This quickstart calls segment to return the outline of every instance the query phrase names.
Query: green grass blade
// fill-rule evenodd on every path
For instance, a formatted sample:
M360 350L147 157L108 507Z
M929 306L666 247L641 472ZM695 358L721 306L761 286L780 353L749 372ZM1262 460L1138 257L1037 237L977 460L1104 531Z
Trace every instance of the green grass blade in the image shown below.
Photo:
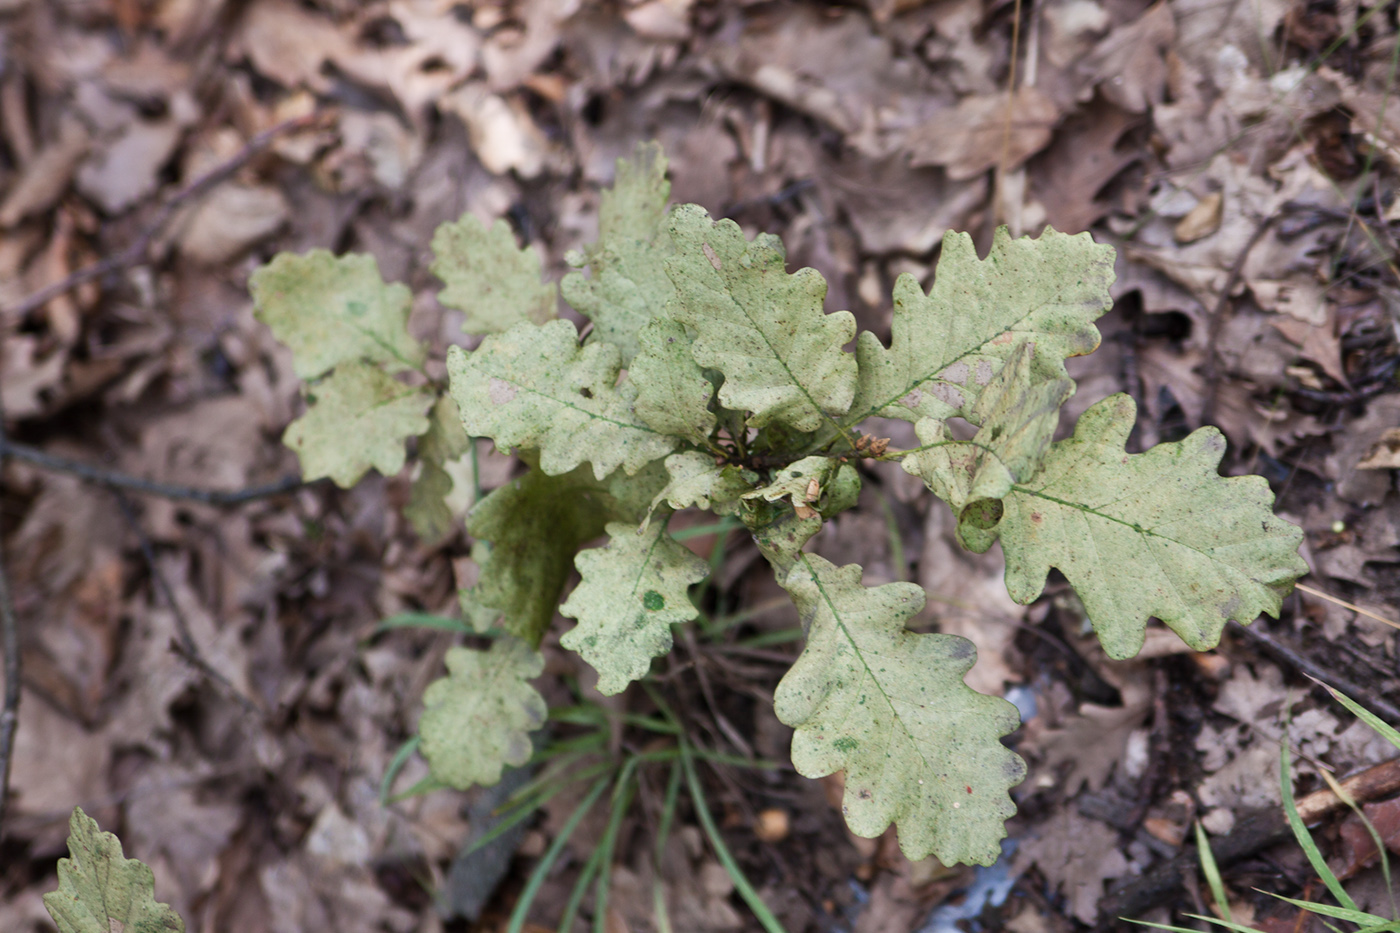
M1219 913L1225 922L1233 922L1230 906L1220 873L1204 829L1198 819L1195 824L1195 835L1201 866Z
M404 628L416 627L463 634L476 634L475 630L462 621L428 613L407 612L394 615L381 621L373 630L373 634Z
M385 806L389 804L392 786L405 764L421 742L421 736L414 735L400 746L387 767L380 786L379 798L381 806Z
M654 855L656 864L659 869L663 859L665 846L668 841L677 805L682 775L681 762L677 760L672 763L657 833L656 846Z
M1362 911L1356 908L1337 907L1330 905L1290 898L1275 894L1270 894L1275 898L1319 915L1347 921L1358 924L1385 924L1393 922L1385 918Z
M1330 869L1300 817L1293 792L1287 735L1281 747L1281 789L1286 818L1291 829L1313 868L1336 900L1346 908L1356 912L1357 906Z
M591 809L611 781L610 776L597 780L582 802L577 806L532 872L510 916L507 933L521 933L528 913L548 873L582 820Z
M706 803L700 781L694 765L694 757L688 744L682 744L683 753L681 760L686 775L688 786L703 828L718 858L734 883L736 889L767 933L785 933L784 928L759 897L724 842Z
M594 933L607 933L606 915L611 884L611 869L616 842L620 831L622 819L626 814L637 786L632 778L637 761L634 757L628 761L614 789L609 820L598 849L601 854L600 872L597 876L594 911Z
M1315 681L1327 690L1340 703L1400 751L1400 732L1352 699L1334 688L1320 681Z
M579 909L588 887L600 868L603 858L602 847L597 847L589 857L574 885L557 929L557 933L571 933Z

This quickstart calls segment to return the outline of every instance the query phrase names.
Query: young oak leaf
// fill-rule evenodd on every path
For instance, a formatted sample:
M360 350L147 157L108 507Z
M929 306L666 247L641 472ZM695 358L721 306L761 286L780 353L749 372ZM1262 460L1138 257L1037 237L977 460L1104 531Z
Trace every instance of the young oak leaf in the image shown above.
M540 450L540 468L552 475L564 474L589 461L600 480L622 465L629 474L672 451L681 440L650 427L634 412L635 388L629 382L617 387L620 362L617 347L602 342L579 348L574 323L556 319L541 326L525 323L484 339L476 351L469 354L454 345L446 358L452 395L459 407L465 429L470 435L490 437L501 451L514 447Z
M814 778L845 771L843 813L852 832L873 839L895 821L902 850L913 861L933 854L946 865L961 862L990 865L998 858L1005 820L1016 811L1007 791L1025 777L1025 763L998 740L1020 724L1016 709L1005 700L976 693L962 681L976 659L972 643L958 636L909 632L904 624L925 605L923 590L909 582L863 588L859 565L836 566L818 556L803 553L782 582L795 601L807 632L806 649L775 690L777 718L795 729L791 757L799 773Z
M186 924L170 906L155 900L153 872L138 859L125 859L120 841L114 834L101 831L97 822L76 807L70 817L70 834L67 841L70 857L58 861L58 890L43 894L44 905L61 933L183 933Z
M732 514L738 510L740 498L753 489L758 480L758 475L733 464L716 465L713 455L695 451L684 451L667 456L664 463L671 479L651 503L654 510L663 500L675 510L694 506L721 515Z
M533 246L519 248L508 222L498 218L489 230L475 215L467 214L455 223L445 223L437 228L431 244L435 258L430 270L446 285L438 294L440 304L465 312L464 332L474 334L498 333L524 321L540 324L557 317L557 286L542 282L542 262Z
M472 605L503 614L503 628L537 648L554 615L559 595L573 568L574 555L585 541L602 535L609 520L638 523L667 477L659 462L630 477L620 473L598 482L585 466L556 477L535 468L485 496L468 514L467 529L475 539L492 543L488 556L481 563L478 582L470 592Z
M841 424L848 428L873 415L918 422L923 417L943 419L971 411L981 391L1023 340L1035 344L1034 371L1038 378L1064 377L1064 358L1092 353L1101 338L1093 322L1112 306L1109 288L1114 278L1114 249L1094 242L1087 233L1069 236L1047 228L1039 238L1012 239L1004 226L997 231L987 260L978 260L970 235L954 232L945 237L932 290L926 296L913 275L903 274L895 283L891 346L887 350L873 333L863 332L857 346L860 374L856 398Z
M856 358L841 349L855 334L855 319L847 310L828 314L822 310L827 284L813 268L787 274L784 251L779 238L762 233L750 243L736 223L726 219L714 222L699 205L680 205L670 213L669 228L678 254L665 265L677 291L667 314L697 331L692 353L700 366L714 369L726 376L718 397L727 409L752 412L748 425L759 428L776 421L804 431L814 431L825 421L844 414L851 404L856 382Z
M610 541L605 547L580 551L574 562L583 580L560 608L560 614L577 619L579 624L561 637L561 645L578 653L599 672L598 690L605 695L614 695L649 672L652 658L668 653L672 645L670 625L689 621L698 614L687 593L690 586L701 581L709 572L707 563L666 534L666 521L660 520L650 524L642 534L633 523L611 522L606 529Z
M1116 660L1134 656L1144 643L1147 618L1157 616L1195 650L1214 648L1228 619L1251 623L1261 612L1277 617L1282 599L1308 567L1298 554L1302 529L1272 514L1273 494L1261 476L1222 477L1216 472L1227 443L1215 427L1200 428L1180 442L1159 444L1141 455L1125 455L1124 446L1135 419L1135 404L1121 393L1096 404L1080 418L1073 437L1052 445L1038 474L1013 489L1002 501L1004 512L995 530L1005 553L1007 590L1018 603L1028 604L1040 594L1050 567L1059 568L1077 592L1107 654Z
M407 437L421 435L430 428L425 413L433 402L433 396L423 389L410 387L372 365L357 362L339 365L332 374L311 389L314 398L305 414L287 427L282 441L299 455L305 480L328 477L343 489L353 486L371 467L390 477L404 466L406 455L403 443Z
M418 443L419 474L414 480L404 514L424 542L437 544L451 532L454 516L445 499L454 491L454 481L446 466L469 452L471 440L462 427L460 415L451 397L443 395L435 402L429 414L430 427Z
M671 186L665 177L667 161L658 143L639 143L630 161L619 157L613 187L602 192L599 216L599 241L570 258L571 263L589 265L591 278L573 271L560 282L564 297L576 309L594 322L594 338L616 345L621 352L623 365L628 366L639 351L638 333L646 323L661 316L675 292L663 261L675 253L664 223Z
M746 500L763 499L769 503L788 498L799 517L811 517L823 487L829 482L840 464L832 458L821 456L811 456L797 461L779 471L769 484L743 494L742 498Z
M705 446L716 426L716 417L709 408L715 389L691 356L691 342L682 325L669 319L656 319L644 326L638 336L640 350L632 360L627 380L636 387L635 412L644 422L659 432L680 436L696 446Z
M1024 341L982 391L968 418L981 426L971 441L960 442L947 436L945 422L924 418L915 425L922 447L902 460L903 470L924 480L927 487L950 505L959 517L971 504L992 509L991 502L1002 499L1016 482L1029 478L1037 470L1053 438L1061 405L1074 391L1074 382L1066 376L1035 381L1032 371L1033 344Z
M544 724L547 710L544 699L528 681L544 672L544 657L517 639L506 637L495 640L488 652L453 646L445 657L449 675L430 684L423 695L424 710L418 727L421 737L420 751L428 761L432 777L443 784L463 790L475 785L492 785L498 782L504 767L525 765L533 751L528 733Z
M294 373L304 381L317 378L343 362L362 361L385 364L390 370L420 368L425 354L423 346L409 336L406 325L411 308L411 292L401 283L384 284L372 255L335 256L326 250L314 250L304 255L282 253L253 273L248 282L255 304L255 317L270 327L277 338L292 350Z

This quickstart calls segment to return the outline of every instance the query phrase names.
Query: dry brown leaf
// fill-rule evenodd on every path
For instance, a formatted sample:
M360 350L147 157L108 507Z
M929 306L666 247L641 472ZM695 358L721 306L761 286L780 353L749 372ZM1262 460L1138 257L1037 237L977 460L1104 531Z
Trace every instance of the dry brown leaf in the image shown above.
M1060 115L1053 100L1034 87L1021 87L1009 101L1006 94L966 96L950 113L944 112L910 132L906 141L912 167L942 165L951 180L964 180L976 177L992 167L1015 168L1050 142L1052 130Z
M438 102L439 109L455 116L465 125L475 154L487 170L498 175L513 171L523 179L537 177L544 168L547 143L542 133L522 106L490 92L484 84L475 83L462 86Z
M194 261L207 265L217 265L233 259L258 242L276 232L289 218L289 207L281 191L275 187L229 182L216 188L192 210L174 239L180 254Z
M156 121L136 121L126 126L119 136L91 155L77 171L77 188L109 214L118 214L156 190L160 172L173 155L184 134L185 128L173 118Z
M1014 861L1022 870L1036 864L1052 889L1059 889L1066 899L1070 913L1083 923L1094 924L1098 913L1098 902L1104 893L1104 883L1128 873L1130 865L1120 850L1119 835L1103 823L1083 816L1073 806L1065 806L1037 829L1034 837L1022 842Z
M325 62L349 59L353 54L353 42L326 16L318 16L292 0L256 0L244 13L237 33L237 45L262 75L290 89L306 87L323 93L330 89L330 80L321 72Z
M1387 470L1400 469L1400 428L1392 428L1385 431L1363 459L1357 465L1357 469L1376 470Z
M1028 162L1031 195L1044 207L1047 221L1058 231L1071 234L1084 231L1109 212L1112 206L1100 197L1102 190L1121 171L1141 158L1141 153L1133 148L1118 149L1119 141L1143 119L1097 96L1084 108L1074 111L1058 128L1050 145ZM1089 0L1075 0L1075 4L1084 4Z
M56 390L62 383L64 369L68 356L62 349L49 353L43 360L39 358L41 343L40 338L27 334L9 334L0 339L0 396L4 401L6 418L22 419L33 417L44 410L43 394Z
M1219 229L1223 208L1223 197L1219 191L1206 194L1173 228L1173 236L1178 244L1187 244L1211 235Z
M66 115L59 120L57 138L48 144L27 163L6 194L4 201L0 206L0 227L12 227L24 218L47 209L57 202L67 188L79 164L87 153L91 144L90 135L79 120Z
M1081 705L1077 714L1066 721L1062 728L1044 733L1037 743L1044 749L1044 760L1040 766L1049 771L1057 771L1067 763L1072 764L1064 779L1063 792L1068 797L1077 794L1086 783L1092 792L1102 789L1116 765L1123 761L1129 737L1146 719L1152 704L1151 692L1142 681L1129 681L1120 707L1108 707L1086 703Z
M1360 466L1383 441L1384 437L1400 423L1400 395L1383 395L1371 400L1364 415L1351 421L1338 433L1334 452L1327 459L1327 471L1336 483L1336 493L1343 499L1356 505L1379 506L1392 486L1391 477L1386 471Z
M1324 302L1323 307L1325 318L1321 325L1315 325L1290 317L1279 317L1270 321L1271 325L1292 343L1298 346L1303 357L1318 364L1326 374L1346 388L1350 388L1343 365L1341 340L1335 332L1330 319L1331 315L1328 307Z
M1142 113L1163 100L1167 76L1166 54L1176 38L1176 28L1172 7L1164 0L1160 0L1135 21L1115 29L1102 40L1080 66L1081 72L1098 80L1100 91L1106 98L1129 112Z

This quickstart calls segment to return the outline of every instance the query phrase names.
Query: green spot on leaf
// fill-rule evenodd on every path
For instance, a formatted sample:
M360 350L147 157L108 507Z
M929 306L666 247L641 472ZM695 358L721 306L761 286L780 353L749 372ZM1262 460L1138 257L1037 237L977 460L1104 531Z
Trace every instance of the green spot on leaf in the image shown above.
M658 611L664 608L666 603L665 598L659 593L654 590L648 590L643 597L643 604L646 609L650 611Z

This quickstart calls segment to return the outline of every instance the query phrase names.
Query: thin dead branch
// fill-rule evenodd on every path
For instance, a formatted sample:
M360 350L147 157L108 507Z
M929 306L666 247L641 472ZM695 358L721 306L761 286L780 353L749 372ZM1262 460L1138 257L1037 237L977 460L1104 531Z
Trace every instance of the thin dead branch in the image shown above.
M4 556L3 530L0 526L0 644L4 657L4 684L3 703L0 707L0 841L5 837L11 759L18 722L18 714L20 699L21 661L18 640L18 624L8 582ZM6 455L3 399L0 401L0 482L3 482L3 469Z
M152 481L92 466L75 460L51 455L30 446L11 442L0 434L0 459L11 457L53 472L69 474L89 483L115 490L124 490L174 500L193 501L215 506L233 506L294 491L310 484L299 477L289 476L273 483L257 485L235 490L218 490Z

